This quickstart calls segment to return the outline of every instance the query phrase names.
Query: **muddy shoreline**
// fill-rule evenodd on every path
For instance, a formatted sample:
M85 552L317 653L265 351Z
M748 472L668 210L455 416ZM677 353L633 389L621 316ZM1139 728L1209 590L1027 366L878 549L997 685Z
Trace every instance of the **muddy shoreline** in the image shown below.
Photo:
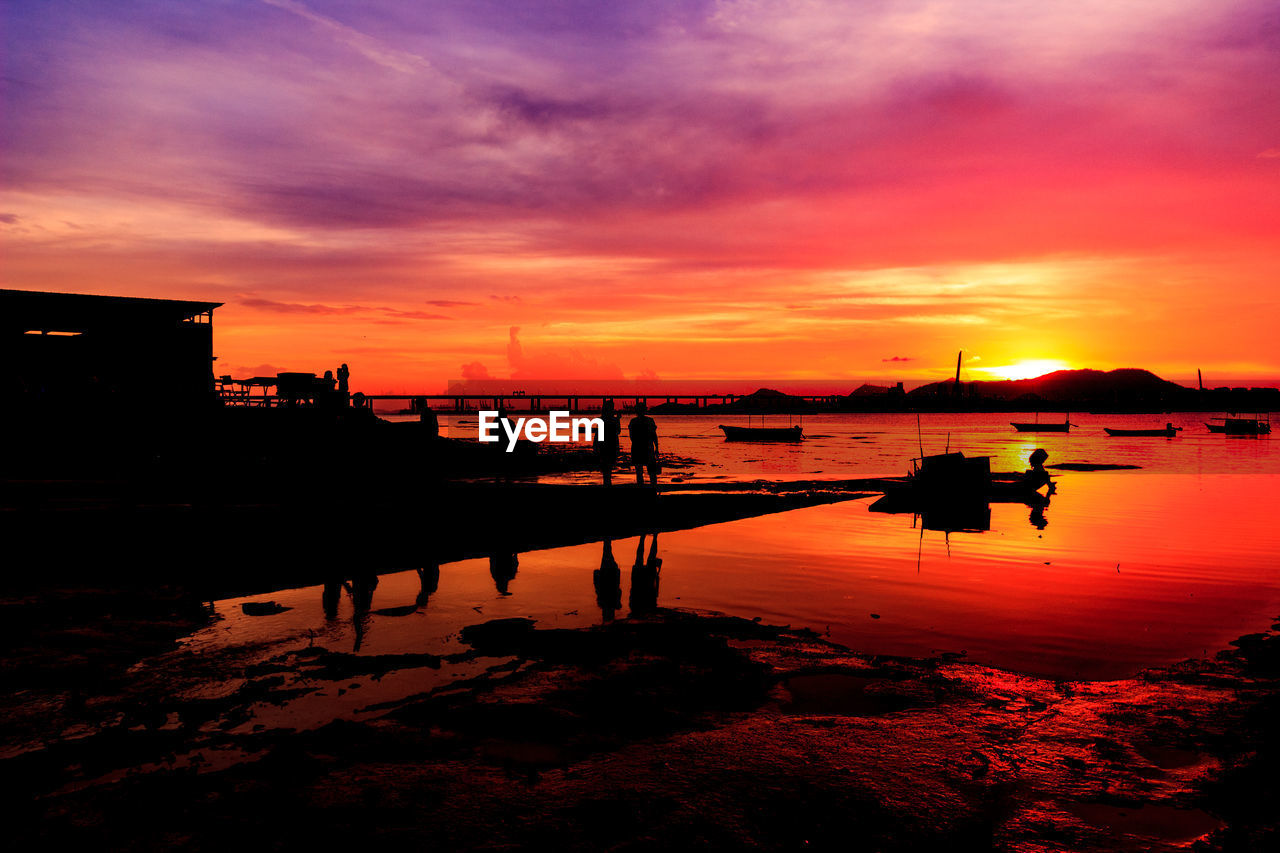
M285 560L274 550L280 530L307 524L312 507L175 505L66 507L45 503L5 511L20 557L0 587L0 634L7 649L0 670L0 772L8 821L19 845L144 850L413 845L445 850L557 849L1188 850L1270 850L1279 848L1280 624L1241 638L1220 653L1110 681L1058 681L977 665L953 655L917 658L861 655L807 631L706 612L660 608L591 628L553 629L523 619L475 620L443 651L358 655L311 644L197 650L181 641L216 618L207 602L216 595L276 589L369 560L368 538L377 528L409 531L427 503L348 505L342 540L287 539ZM501 521L501 548L521 551L650 530L669 530L864 496L887 480L673 487L658 500L647 490L516 484L450 486L448 518L437 515L428 541L406 535L380 542L379 558L390 567L488 554ZM197 528L227 532L194 555L176 548ZM133 556L127 570L85 556L101 552ZM230 548L249 555L227 570ZM153 537L144 546L128 543L142 529Z
M917 659L861 656L812 634L716 614L666 609L587 630L544 629L519 618L478 623L461 633L466 650L456 655L349 655L315 647L244 665L229 654L216 662L178 661L182 683L124 663L143 646L96 664L97 682L85 682L85 669L49 670L41 691L9 672L5 734L27 731L27 746L0 760L17 837L27 843L142 849L294 848L324 844L410 844L461 850L551 845L567 849L716 848L847 849L852 840L872 849L1274 850L1277 753L1274 721L1280 709L1280 629L1243 637L1222 653L1113 682L1059 683L942 658ZM362 721L340 720L304 731L253 722L306 689L334 693L405 674L443 668L467 668L463 678L375 707ZM108 644L130 636L155 652L201 620L170 601L156 607L170 614L170 638L139 639L145 620L116 619ZM235 684L219 694L192 690L201 680ZM45 709L21 708L22 696L44 696Z

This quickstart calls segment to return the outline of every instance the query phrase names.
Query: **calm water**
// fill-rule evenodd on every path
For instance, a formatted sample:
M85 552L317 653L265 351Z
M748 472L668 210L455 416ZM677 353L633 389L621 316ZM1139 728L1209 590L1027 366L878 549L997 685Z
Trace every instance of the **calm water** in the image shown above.
M1145 416L1072 415L1079 427L1068 435L1019 435L1007 424L1030 415L930 415L921 419L925 453L950 448L993 457L993 469L1021 470L1032 448L1044 446L1053 462L1099 462L1142 465L1140 470L1062 473L1058 492L1040 518L1023 505L991 505L990 530L948 533L922 528L915 516L869 513L870 498L670 533L589 545L522 553L510 581L497 580L488 560L462 560L421 576L414 567L381 575L367 612L356 613L351 593L337 590L336 609L326 613L321 586L215 602L220 619L187 639L182 653L209 654L246 663L313 645L358 654L464 652L457 633L465 626L500 617L528 617L545 627L580 627L626 616L651 605L705 609L813 629L862 652L919 656L954 651L975 662L1064 679L1106 679L1216 651L1241 634L1265 629L1280 612L1280 528L1274 521L1280 478L1280 445L1272 438L1230 438L1206 432L1201 415ZM803 421L809 439L798 445L728 444L714 427L722 418L658 417L664 451L698 461L665 474L690 482L843 478L902 473L919 449L914 415L816 416ZM378 713L384 704L481 672L494 660L437 668L418 666L377 676L358 676L342 687L296 675L297 698L259 703L243 725L305 727ZM1112 439L1101 426L1161 426L1166 419L1186 428L1176 439ZM288 609L273 615L247 616L240 605L271 600ZM474 419L448 422L453 436L474 436ZM199 687L212 694L235 689L235 680ZM619 565L618 573L599 573L603 561Z
M948 534L919 528L913 516L870 513L865 499L658 535L658 605L716 610L775 623L810 627L863 652L914 655L965 651L969 660L1058 678L1089 679L1121 677L1141 668L1213 652L1243 633L1264 629L1280 611L1280 529L1273 523L1278 475L1142 475L1136 472L1066 473L1039 527L1023 505L993 505L990 531ZM325 618L320 586L216 603L223 619L189 639L189 648L215 650L235 646L265 654L309 643L359 653L446 652L462 650L455 633L466 625L499 617L528 616L544 626L577 627L629 615L635 565L650 562L651 538L520 553L518 570L503 596L485 559L442 565L436 590L426 597L415 570L382 575L369 613L356 619L349 595L343 592L335 618ZM268 600L293 608L277 615L252 617L242 614L242 602ZM595 574L607 549L621 569L617 584L598 583Z
M1145 473L1280 473L1280 437L1231 437L1209 433L1204 424L1207 416L1199 413L1176 413L1164 415L1119 415L1071 414L1071 422L1077 426L1069 433L1016 433L1010 421L1034 421L1035 413L993 414L922 414L918 439L915 415L872 414L822 415L790 420L803 425L806 441L792 444L725 442L717 424L747 425L746 416L656 416L663 453L698 460L695 467L668 470L669 475L690 481L827 479L904 474L912 456L942 452L948 445L969 455L992 456L992 470L1023 470L1030 451L1043 446L1054 462L1099 462L1140 465ZM1103 433L1103 427L1132 428L1163 427L1167 421L1184 428L1176 438L1112 438ZM475 416L442 419L442 431L455 438L475 439ZM766 416L764 425L788 426L788 416ZM558 478L570 482L591 480L588 474ZM1061 422L1062 414L1046 414L1041 420ZM629 447L624 428L623 448Z

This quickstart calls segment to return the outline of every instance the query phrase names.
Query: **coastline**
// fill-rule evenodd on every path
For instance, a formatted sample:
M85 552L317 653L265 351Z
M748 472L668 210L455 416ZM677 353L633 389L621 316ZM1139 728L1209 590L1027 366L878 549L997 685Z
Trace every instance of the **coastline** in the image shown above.
M192 668L187 683L228 678L232 689L187 695L134 666L101 686L115 696L83 695L65 714L70 727L38 749L5 758L6 778L23 781L8 802L22 804L18 837L33 843L82 843L103 847L221 849L234 844L290 848L331 842L389 844L429 838L439 849L489 849L551 843L565 849L642 848L663 845L780 849L837 847L856 837L879 849L1040 849L1057 846L1113 850L1258 849L1275 840L1276 740L1271 722L1280 702L1280 626L1241 638L1229 650L1111 682L1056 682L944 658L862 656L811 633L717 614L663 608L648 616L583 629L543 629L521 619L481 621L461 633L468 651L448 660L422 655L357 656L319 649L288 652L248 666L228 652L213 670ZM387 703L362 721L339 719L311 729L247 725L246 712L295 698L299 672L315 690L443 668L471 668L464 679ZM131 631L117 623L110 635L117 643Z

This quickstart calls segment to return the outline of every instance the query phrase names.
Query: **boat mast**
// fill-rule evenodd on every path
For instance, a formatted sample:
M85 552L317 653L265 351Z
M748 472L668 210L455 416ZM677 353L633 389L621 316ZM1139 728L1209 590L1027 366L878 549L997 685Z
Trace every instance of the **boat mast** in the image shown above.
M961 360L963 351L962 350L958 352L957 359L955 381L955 394L957 397L961 396L960 378L961 364Z

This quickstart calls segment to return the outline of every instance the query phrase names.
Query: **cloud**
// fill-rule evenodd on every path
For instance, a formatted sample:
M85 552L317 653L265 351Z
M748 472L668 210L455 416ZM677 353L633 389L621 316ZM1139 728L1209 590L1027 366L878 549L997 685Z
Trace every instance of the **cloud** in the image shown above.
M236 379L244 379L258 377L273 377L282 372L288 372L286 368L271 363L265 363L252 366L238 365L229 365L221 366L215 365L214 372L220 375L230 375ZM223 369L228 373L222 374Z
M449 307L472 306L478 304L474 302L458 300L427 300L425 304L437 307Z
M913 357L893 356L886 358L881 358L881 362L908 362L916 359Z
M353 50L369 60L387 68L404 73L412 73L416 71L431 70L431 64L415 54L393 49L373 38L333 19L317 13L295 0L261 0L266 4L292 13L313 23Z
M240 304L249 307L272 312L295 314L348 314L366 310L360 306L334 306L322 304L308 304L283 302L264 298L253 297L239 299Z
M407 310L400 310L389 308L384 308L383 311L389 316L397 318L427 320L450 320L450 316L419 311Z
M425 320L450 320L450 316L440 314L409 309L408 310L385 306L346 305L338 306L319 303L302 303L286 302L257 297L243 297L238 300L241 305L266 311L288 314L337 315L356 315L364 313L380 313L394 320L379 319L374 322L391 322L408 319Z
M486 366L480 362L476 361L461 365L461 372L463 380L482 380L491 378L488 370Z
M616 364L603 363L583 355L576 349L562 350L544 350L532 355L527 354L519 337L520 327L513 326L509 330L507 354L512 379L623 379L624 375Z

